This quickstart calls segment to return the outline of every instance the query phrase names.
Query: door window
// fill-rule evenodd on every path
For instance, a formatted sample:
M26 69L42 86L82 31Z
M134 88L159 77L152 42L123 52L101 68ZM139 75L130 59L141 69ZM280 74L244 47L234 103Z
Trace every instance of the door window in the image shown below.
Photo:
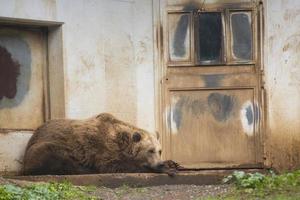
M191 30L190 32L191 22L190 16L187 12L182 14L171 14L168 16L169 26L169 60L177 62L184 62L189 61L191 56L190 48L190 42L191 36L190 38Z
M248 61L252 59L252 38L251 17L251 12L233 12L230 14L231 34L231 48L232 52L231 53L233 60L238 61Z
M223 33L222 16L220 12L208 12L206 13L200 13L198 16L198 37L199 37L197 46L198 48L197 54L198 62L202 64L218 64L223 62Z
M226 9L215 11L201 11L195 10L188 12L181 13L173 12L168 12L168 19L169 49L169 64L177 66L184 65L201 65L222 65L249 64L253 64L255 52L254 54L253 36L254 28L251 10L234 10L226 8Z

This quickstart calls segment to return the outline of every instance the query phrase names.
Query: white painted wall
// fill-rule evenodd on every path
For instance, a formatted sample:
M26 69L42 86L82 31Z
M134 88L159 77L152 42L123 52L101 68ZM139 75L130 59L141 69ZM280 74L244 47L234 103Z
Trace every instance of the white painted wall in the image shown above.
M153 43L152 0L33 0L0 0L0 16L7 17L41 20L59 21L64 22L63 29L64 62L65 67L66 118L83 119L102 112L109 112L123 120L150 131L154 133L154 79L153 56ZM24 149L31 134L11 133L4 135L0 134L1 138L0 142L15 141L9 145L0 145L0 171L17 171L20 165L17 160L21 160Z
M60 21L65 23L63 27L65 56L64 54L66 85L66 114L68 118L86 118L101 112L110 112L125 120L149 130L154 131L154 113L153 50L152 5L152 0L62 0L58 1L54 0L0 0L0 16L7 17L22 18L40 20Z
M12 132L8 134L6 134L0 133L0 172L3 173L8 173L15 172L19 170L21 165L23 156L27 143L31 136L31 132Z
M267 114L268 119L267 124L268 128L265 141L266 145L267 165L282 168L300 168L300 1L296 0L267 0L265 5L266 11L266 27L265 31L266 35L265 46L266 46L265 65L266 86L268 110Z

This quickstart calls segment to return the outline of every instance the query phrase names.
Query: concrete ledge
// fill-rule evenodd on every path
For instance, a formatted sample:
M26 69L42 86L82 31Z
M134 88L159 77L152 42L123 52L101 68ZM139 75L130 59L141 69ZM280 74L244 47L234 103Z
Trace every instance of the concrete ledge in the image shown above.
M170 177L165 174L143 173L126 173L104 174L98 174L76 175L56 175L34 176L21 176L7 177L13 179L29 181L36 182L47 182L56 181L60 182L66 180L76 185L86 185L103 186L112 188L117 187L124 185L135 187L157 186L160 185L173 185L188 184L201 185L216 184L220 184L224 176L231 174L235 170L203 170L199 171L188 171L180 172L174 177ZM248 172L263 172L263 170L256 170L242 170Z

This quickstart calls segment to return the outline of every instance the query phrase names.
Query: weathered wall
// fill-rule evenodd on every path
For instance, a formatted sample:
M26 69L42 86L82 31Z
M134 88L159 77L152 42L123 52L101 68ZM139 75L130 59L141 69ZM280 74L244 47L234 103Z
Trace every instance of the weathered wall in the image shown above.
M154 83L153 60L153 37L152 14L152 0L59 0L0 0L0 16L7 17L41 20L59 21L64 22L63 29L64 63L65 71L66 117L79 119L89 117L101 112L109 112L124 120L150 131L154 131ZM0 134L0 142L8 145L0 145L0 171L14 171L18 170L22 154L31 133L12 133Z
M266 151L267 165L283 169L300 168L300 25L300 1L296 0L267 0L265 5L266 11L266 31L265 29L266 37L265 45L266 47L265 64L267 103L267 129L265 141L266 147Z

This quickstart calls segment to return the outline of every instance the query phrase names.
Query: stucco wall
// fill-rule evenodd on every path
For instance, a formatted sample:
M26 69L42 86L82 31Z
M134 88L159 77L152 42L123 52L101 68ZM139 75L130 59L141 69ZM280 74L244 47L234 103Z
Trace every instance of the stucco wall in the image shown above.
M41 20L59 21L64 22L63 29L64 63L65 71L66 117L82 119L103 112L109 112L124 120L150 131L154 131L154 91L153 46L152 5L152 0L59 0L0 0L0 16L7 17ZM0 136L0 142L11 145L0 145L0 171L14 171L18 170L23 151L31 134L29 131L25 133L7 133Z
M266 27L265 31L266 37L265 71L267 100L267 129L265 141L267 165L283 169L300 168L300 25L300 1L296 0L267 0L265 5L266 11Z

